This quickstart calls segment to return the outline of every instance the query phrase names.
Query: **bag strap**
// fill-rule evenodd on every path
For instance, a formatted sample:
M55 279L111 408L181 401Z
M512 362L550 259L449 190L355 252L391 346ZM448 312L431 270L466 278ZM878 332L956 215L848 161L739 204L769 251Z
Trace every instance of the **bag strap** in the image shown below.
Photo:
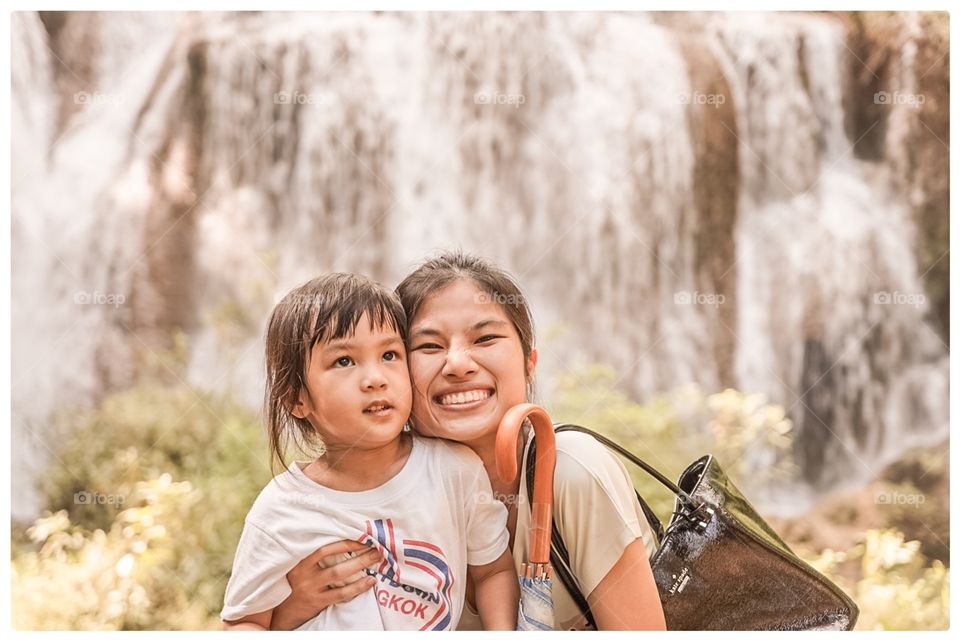
M668 532L673 528L691 526L701 531L706 527L713 510L705 501L699 501L675 484L653 467L622 446L603 435L581 426L570 424L556 424L554 432L575 431L584 433L592 437L642 469L672 492L677 497ZM658 536L658 543L665 535L663 527L653 512L637 492L638 498L645 515Z
M699 506L696 500L652 466L644 461L628 450L605 436L587 428L571 424L556 424L555 432L575 431L587 434L616 452L642 469L673 493L685 507L692 511L696 511Z

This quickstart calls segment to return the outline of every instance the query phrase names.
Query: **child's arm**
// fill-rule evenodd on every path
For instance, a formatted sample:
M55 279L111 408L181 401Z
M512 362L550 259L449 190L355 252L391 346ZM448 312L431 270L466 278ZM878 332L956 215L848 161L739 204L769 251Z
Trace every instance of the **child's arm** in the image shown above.
M519 599L519 584L517 574L510 551L506 550L499 558L491 563L477 566L468 566L468 572L474 584L476 604L484 630L516 630Z
M254 614L232 621L223 620L223 629L227 631L266 631L270 629L270 625L273 609Z

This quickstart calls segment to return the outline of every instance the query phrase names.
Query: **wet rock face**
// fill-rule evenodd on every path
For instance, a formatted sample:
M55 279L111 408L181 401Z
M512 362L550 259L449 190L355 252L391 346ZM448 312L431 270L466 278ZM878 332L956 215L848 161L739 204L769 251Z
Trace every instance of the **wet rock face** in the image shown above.
M689 116L695 153L693 176L696 217L694 237L695 265L699 286L705 291L715 292L725 300L734 300L736 296L737 265L735 239L736 219L740 181L735 96L717 57L701 40L678 29L676 33L696 95L710 96L715 99L699 101L692 106ZM734 365L736 346L735 335L726 329L737 327L736 305L717 306L713 355L718 381L723 386L735 386Z
M83 103L75 98L82 92L87 92L97 81L98 70L96 66L97 55L100 51L100 14L93 12L66 12L47 11L38 13L46 32L51 54L49 62L61 98L56 123L57 130L62 131L71 117L82 108Z
M844 23L848 48L844 102L846 131L857 157L874 162L885 162L896 168L890 177L909 204L916 224L915 250L918 270L924 276L925 290L932 300L927 317L943 341L949 345L949 256L948 252L949 194L949 101L949 16L945 13L930 12L912 15L874 12L851 12L837 15Z
M920 15L920 32L916 46L915 71L923 70L917 78L917 92L925 98L916 117L920 127L916 129L916 153L914 181L922 195L912 202L918 233L918 268L925 276L926 290L931 297L935 325L945 343L949 346L949 156L950 129L949 114L949 36L946 13Z

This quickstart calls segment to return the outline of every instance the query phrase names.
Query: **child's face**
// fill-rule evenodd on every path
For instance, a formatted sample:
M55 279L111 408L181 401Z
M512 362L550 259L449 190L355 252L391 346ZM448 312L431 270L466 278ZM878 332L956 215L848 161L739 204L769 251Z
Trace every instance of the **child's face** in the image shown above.
M293 409L294 415L308 420L321 435L328 451L351 449L372 449L386 445L398 437L409 416L411 408L411 389L404 344L398 332L390 327L374 328L365 314L357 325L354 335L331 341L322 341L316 344L309 355L305 390L301 390L300 401Z

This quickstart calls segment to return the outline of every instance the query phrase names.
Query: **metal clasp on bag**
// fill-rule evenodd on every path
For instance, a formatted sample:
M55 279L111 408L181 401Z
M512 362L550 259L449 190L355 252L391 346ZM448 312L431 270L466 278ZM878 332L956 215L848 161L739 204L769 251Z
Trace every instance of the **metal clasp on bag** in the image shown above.
M693 523L693 529L702 534L705 532L710 522L715 514L715 510L704 502L699 507L690 514L689 517ZM701 511L706 512L705 518L703 518Z
M674 517L678 520L674 521L665 536L673 529L679 527L691 529L699 534L703 534L706 530L715 513L715 509L710 506L706 502L702 502L699 506L693 507L689 498L685 500L681 498L680 501L684 509L674 512Z

